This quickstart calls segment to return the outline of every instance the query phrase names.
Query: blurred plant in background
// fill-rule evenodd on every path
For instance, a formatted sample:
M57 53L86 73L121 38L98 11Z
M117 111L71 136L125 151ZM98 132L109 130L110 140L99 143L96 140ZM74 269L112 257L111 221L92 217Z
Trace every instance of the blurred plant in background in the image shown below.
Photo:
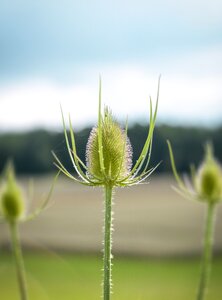
M0 200L0 211L1 221L5 221L9 225L11 236L11 241L15 262L20 295L21 300L28 300L28 292L26 276L24 263L20 241L20 238L18 228L18 224L35 218L39 214L46 208L52 193L54 185L59 173L55 177L52 185L48 195L44 200L41 205L37 208L32 213L28 213L25 198L23 192L21 188L16 181L14 168L11 162L7 164L5 172L3 181L3 185L1 189ZM32 198L30 194L30 198Z
M198 289L197 294L197 300L204 300L206 296L207 289L210 276L210 272L212 260L213 238L214 224L216 216L216 211L215 210L216 206L222 199L222 170L221 166L218 161L214 158L213 153L213 148L211 144L207 143L205 147L205 157L202 163L196 171L193 165L191 165L191 184L188 180L184 181L181 179L177 172L172 149L171 145L169 141L167 141L170 155L171 163L174 175L178 184L179 189L175 188L181 195L187 198L195 199L201 201L206 202L207 206L207 212L205 224L204 243L200 280Z

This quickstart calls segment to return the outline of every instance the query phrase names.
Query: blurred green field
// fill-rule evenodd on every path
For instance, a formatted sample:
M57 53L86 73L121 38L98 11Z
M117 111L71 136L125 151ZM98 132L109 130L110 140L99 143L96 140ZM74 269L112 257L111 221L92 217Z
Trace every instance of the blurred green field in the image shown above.
M195 294L198 281L199 267L199 259L178 259L174 260L166 259L155 260L134 258L126 258L116 257L113 272L113 300L182 300L195 299ZM72 300L76 299L91 300L97 300L101 298L101 259L96 256L74 255L67 254L60 256L53 254L29 254L25 254L31 300ZM15 273L11 255L0 253L0 299L5 300L19 300L15 277ZM213 269L209 292L207 300L220 300L222 296L222 258L216 258L213 265Z

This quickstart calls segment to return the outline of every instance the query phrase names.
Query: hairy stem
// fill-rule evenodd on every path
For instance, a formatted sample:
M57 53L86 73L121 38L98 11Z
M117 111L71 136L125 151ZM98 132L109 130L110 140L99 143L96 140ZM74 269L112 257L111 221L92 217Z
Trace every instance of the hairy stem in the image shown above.
M20 292L20 299L23 300L28 300L27 289L27 284L26 280L24 264L21 247L20 243L18 230L16 222L11 222L10 225L11 236L12 248L14 256L16 268L17 276L18 283Z
M204 300L206 296L210 274L212 258L213 237L214 226L215 210L215 204L213 203L209 203L207 209L207 213L205 226L204 241L204 245L202 261L200 279L197 295L197 300Z
M106 300L110 300L111 288L111 254L112 242L111 238L112 224L112 192L113 188L110 186L106 186L105 189L105 214L104 235L104 266L103 273L104 271L103 284L103 299Z

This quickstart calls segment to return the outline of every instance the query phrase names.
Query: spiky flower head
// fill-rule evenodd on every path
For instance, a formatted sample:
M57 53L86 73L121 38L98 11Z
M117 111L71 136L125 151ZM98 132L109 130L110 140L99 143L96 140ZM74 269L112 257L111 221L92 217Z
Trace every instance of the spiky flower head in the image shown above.
M85 185L96 186L100 185L107 186L128 186L139 183L144 180L156 169L158 165L154 168L148 169L151 153L152 145L152 141L156 118L157 112L159 92L159 81L158 84L158 89L156 106L153 114L151 98L150 100L150 122L147 137L140 155L134 166L132 166L132 148L129 140L127 136L127 120L124 131L115 120L111 112L108 108L104 108L104 114L101 113L101 82L100 80L99 95L98 124L91 132L89 138L86 149L86 164L80 159L77 153L75 141L75 136L72 127L71 119L69 117L69 122L70 138L68 135L66 128L64 117L62 111L62 117L65 139L69 155L74 168L79 177L79 178L72 175L65 167L56 155L57 154L53 153L56 161L55 164L64 174L75 181Z
M220 165L218 161L214 158L213 153L213 149L211 144L207 143L205 151L205 157L203 162L200 166L198 171L195 177L195 189L200 198L200 199L205 200L212 202L217 202L222 199L222 170Z
M97 127L93 128L90 134L87 145L86 155L86 159L88 171L88 176L91 178L95 177L107 184L111 184L117 181L124 179L129 173L131 169L132 163L132 148L129 140L125 133L121 128L119 124L115 121L110 110L106 107L104 112L104 116L101 121L102 125L100 129L101 131L102 142L103 158L104 169L102 170L100 166L99 149L98 137L99 135L99 128Z
M6 176L6 182L1 195L1 208L2 214L5 219L10 222L14 222L18 220L23 216L25 211L24 198L22 194L22 192L16 181L14 171L13 165L11 163L7 165Z
M179 188L177 191L186 197L193 198L210 203L215 203L222 200L222 169L220 164L213 155L213 148L210 143L206 143L205 150L205 156L203 161L196 172L194 166L191 166L191 185L187 179L185 183L182 179L181 179L177 172L175 164L174 159L173 153L171 145L169 141L167 141L169 149L171 161L173 172L178 184Z
M10 223L19 222L24 222L30 220L34 218L42 212L47 206L53 191L55 183L58 177L59 171L55 176L52 184L48 194L43 200L39 207L37 207L32 213L27 213L25 197L23 192L16 179L14 167L12 163L13 162L9 162L5 169L4 176L4 183L1 188L0 199L0 219L4 219L6 221ZM27 198L33 198L33 194L29 193ZM31 192L31 188L29 188L29 192Z

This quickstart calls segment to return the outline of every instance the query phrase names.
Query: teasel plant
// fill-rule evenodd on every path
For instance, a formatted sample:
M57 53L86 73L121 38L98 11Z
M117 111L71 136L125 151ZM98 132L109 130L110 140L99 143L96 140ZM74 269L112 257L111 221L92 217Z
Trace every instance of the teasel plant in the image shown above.
M54 178L50 189L48 195L44 197L40 205L32 212L27 213L27 204L22 189L17 182L15 175L14 167L12 162L8 162L3 175L2 181L3 181L1 188L0 195L0 223L5 222L8 224L10 231L10 237L12 250L13 252L19 290L20 296L20 300L29 300L28 292L28 288L25 269L24 262L21 245L19 231L19 224L20 224L33 219L38 216L41 212L47 208L50 199L54 188L55 183L60 172L58 172ZM30 200L33 196L31 185L30 183L29 194Z
M113 214L112 210L113 198L113 190L117 187L127 187L141 183L147 179L154 171L158 165L152 168L148 168L151 154L153 134L156 120L158 104L160 79L159 77L156 103L154 111L150 97L150 105L149 128L146 140L142 149L141 153L134 166L132 166L132 147L127 134L127 119L124 131L114 118L110 109L106 106L102 115L101 106L101 78L99 85L98 125L91 130L86 147L86 164L79 158L75 141L75 137L70 116L69 117L69 129L70 137L68 134L63 113L61 108L65 140L68 152L73 166L77 176L70 173L54 152L55 161L55 165L68 177L78 183L88 186L100 186L104 187L105 194L104 205L104 239L103 243L104 247L103 252L103 300L111 300L112 277L111 262L112 256L111 252L112 246L112 230Z
M197 170L191 164L191 181L186 176L184 180L180 177L177 171L172 148L170 142L167 141L170 157L173 173L179 187L174 187L175 190L185 198L197 200L206 203L206 214L204 235L204 239L200 278L196 298L198 300L202 300L206 299L210 276L213 253L213 245L214 227L216 216L216 206L222 199L222 168L220 164L214 156L212 144L208 142L205 146L205 156L203 161Z

